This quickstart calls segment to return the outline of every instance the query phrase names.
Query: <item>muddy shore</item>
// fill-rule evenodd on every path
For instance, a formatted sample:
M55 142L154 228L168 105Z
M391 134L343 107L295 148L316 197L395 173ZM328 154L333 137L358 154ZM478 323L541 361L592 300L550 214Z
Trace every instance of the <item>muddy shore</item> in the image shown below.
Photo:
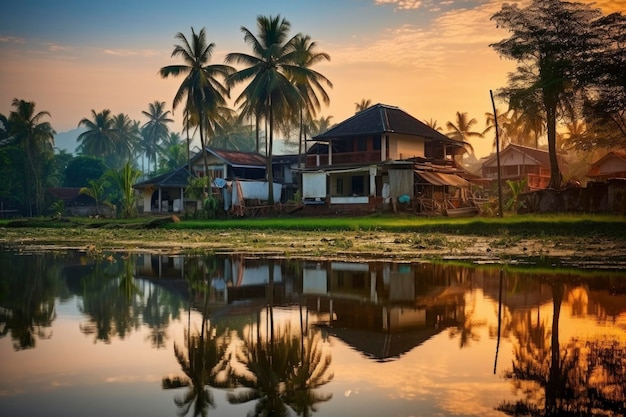
M31 228L18 229L0 228L0 245L10 246L20 251L67 250L126 252L145 252L165 254L178 254L203 252L216 253L237 253L252 256L270 256L280 258L387 260L407 261L424 259L469 260L476 262L494 263L543 258L558 259L560 264L577 265L589 265L616 270L626 270L626 240L589 237L558 236L535 238L525 238L514 235L486 236L475 236L433 233L403 233L380 231L367 232L361 231L320 231L316 232L298 231L257 231L243 230L213 231L208 230L186 231L157 229L152 230L96 229L75 228L59 229Z

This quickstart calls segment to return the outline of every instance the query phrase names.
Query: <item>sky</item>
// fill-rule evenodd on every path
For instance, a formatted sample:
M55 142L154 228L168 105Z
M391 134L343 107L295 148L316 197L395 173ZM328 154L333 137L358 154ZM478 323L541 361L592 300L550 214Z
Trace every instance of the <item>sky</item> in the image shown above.
M147 119L140 113L156 100L166 102L168 111L182 78L162 79L157 73L161 67L182 62L171 56L178 31L190 38L192 26L196 31L205 28L208 41L216 44L211 63L220 65L229 52L251 52L243 37L242 26L256 34L256 19L258 15L283 17L291 23L291 34L304 33L317 43L319 51L329 53L331 60L313 67L333 83L333 89L327 89L331 103L320 110L317 116L331 116L334 124L354 115L356 103L364 99L399 107L422 121L435 121L446 133L445 123L455 120L456 112L466 112L478 121L475 130L483 131L485 124L485 113L493 111L489 92L505 86L508 73L515 69L514 63L499 57L489 45L509 36L508 32L498 28L489 18L505 4L500 0L241 0L217 1L111 0L104 2L77 0L8 0L0 15L0 113L9 115L13 98L36 102L36 110L49 112L51 125L58 133L75 129L82 118L91 118L91 112L109 109L113 114L124 113L143 124ZM602 0L593 2L605 12L626 11L626 0ZM493 138L470 140L478 157L490 153ZM169 129L178 132L182 130L181 107L173 110L175 122ZM239 91L233 90L230 102L232 108Z

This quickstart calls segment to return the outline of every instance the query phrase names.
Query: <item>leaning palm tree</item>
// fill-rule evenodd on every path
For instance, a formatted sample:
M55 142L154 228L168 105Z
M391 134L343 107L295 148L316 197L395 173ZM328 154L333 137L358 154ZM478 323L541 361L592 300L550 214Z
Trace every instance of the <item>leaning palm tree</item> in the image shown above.
M173 119L169 118L170 111L165 111L165 102L155 100L154 102L149 104L148 111L142 111L142 114L148 118L148 121L142 125L142 135L144 139L153 143L153 147L157 148L161 142L167 139L169 132L167 124L173 122ZM157 159L154 157L154 170L157 171Z
M26 195L29 207L29 215L33 215L30 201L31 193L34 193L36 212L40 213L44 199L43 184L44 176L42 170L46 157L52 158L52 149L54 145L54 136L55 132L49 122L43 122L42 118L51 116L47 111L35 112L35 103L15 98L12 102L14 109L4 123L7 137L5 141L18 143L23 149L26 157L24 171L27 186Z
M300 34L296 36L294 43L294 49L298 71L292 71L291 78L293 83L299 91L302 98L302 103L299 109L299 139L298 146L299 164L302 165L303 143L303 136L306 137L305 124L304 122L305 118L309 120L315 117L316 113L321 107L320 98L323 103L327 105L331 102L327 92L325 91L324 86L332 88L332 83L323 75L309 68L315 64L324 61L330 61L330 56L326 53L316 51L317 44L307 35Z
M229 90L219 79L224 79L234 72L233 68L227 65L209 64L215 45L207 42L205 30L203 27L197 34L192 26L191 44L182 32L177 33L175 37L181 43L174 47L171 57L182 57L184 64L165 66L160 69L159 74L164 78L183 75L184 79L176 92L172 105L174 110L184 100L187 120L192 120L189 116L194 114L198 124L202 151L204 155L205 175L208 175L208 163L206 153L206 134L212 130L210 122L207 115L217 107L226 105L226 99L229 95Z
M484 137L483 133L472 131L471 129L477 122L476 118L468 119L467 111L462 113L457 111L456 114L456 124L449 121L446 125L449 131L446 135L453 139L463 143L473 155L474 151L472 145L468 141L469 138L474 137Z
M361 99L361 101L355 103L355 114L365 110L370 107L371 107L372 104L371 99Z
M298 109L302 101L302 97L298 90L289 78L289 74L302 73L309 70L296 65L296 56L294 44L297 37L289 38L290 23L279 16L257 16L258 38L249 29L242 27L245 42L251 45L253 54L239 53L231 53L226 56L226 63L244 64L245 68L231 75L228 80L230 85L234 85L250 80L235 102L236 105L241 105L248 114L256 113L257 119L262 109L268 125L269 131L267 147L268 204L274 204L272 163L274 122L276 118L282 118L288 116L293 109Z

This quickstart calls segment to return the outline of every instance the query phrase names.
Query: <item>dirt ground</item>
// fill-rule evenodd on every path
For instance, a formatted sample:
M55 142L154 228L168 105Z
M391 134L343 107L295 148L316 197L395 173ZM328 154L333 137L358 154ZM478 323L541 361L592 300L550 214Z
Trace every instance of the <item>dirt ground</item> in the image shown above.
M470 236L464 235L350 231L346 232L313 232L293 231L269 232L238 230L224 232L198 231L94 229L0 229L0 245L10 245L21 251L56 250L78 249L88 252L147 252L167 254L176 254L200 252L225 253L243 253L252 256L262 255L283 258L383 260L405 261L423 259L470 260L477 262L494 263L539 258L558 259L561 264L577 265L582 263L626 271L626 241L595 238L556 237L525 239L515 236Z

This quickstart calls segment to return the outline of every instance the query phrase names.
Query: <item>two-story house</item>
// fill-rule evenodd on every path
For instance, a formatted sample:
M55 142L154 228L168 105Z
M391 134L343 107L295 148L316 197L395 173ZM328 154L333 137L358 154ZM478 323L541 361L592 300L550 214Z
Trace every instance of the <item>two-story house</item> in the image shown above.
M526 181L526 191L531 191L548 188L550 180L550 165L549 152L546 150L533 148L511 143L500 152L500 159L501 179L504 189L506 186L506 181ZM481 169L481 173L483 178L497 185L498 172L497 155L493 154L484 161Z
M339 123L324 133L311 139L316 142L307 153L305 167L302 173L302 195L305 205L326 207L332 210L373 211L383 203L394 202L413 204L418 200L440 198L441 207L445 207L447 197L453 193L455 187L469 187L469 183L458 175L463 172L455 166L454 155L461 153L464 143L448 138L397 107L381 104L377 104Z

